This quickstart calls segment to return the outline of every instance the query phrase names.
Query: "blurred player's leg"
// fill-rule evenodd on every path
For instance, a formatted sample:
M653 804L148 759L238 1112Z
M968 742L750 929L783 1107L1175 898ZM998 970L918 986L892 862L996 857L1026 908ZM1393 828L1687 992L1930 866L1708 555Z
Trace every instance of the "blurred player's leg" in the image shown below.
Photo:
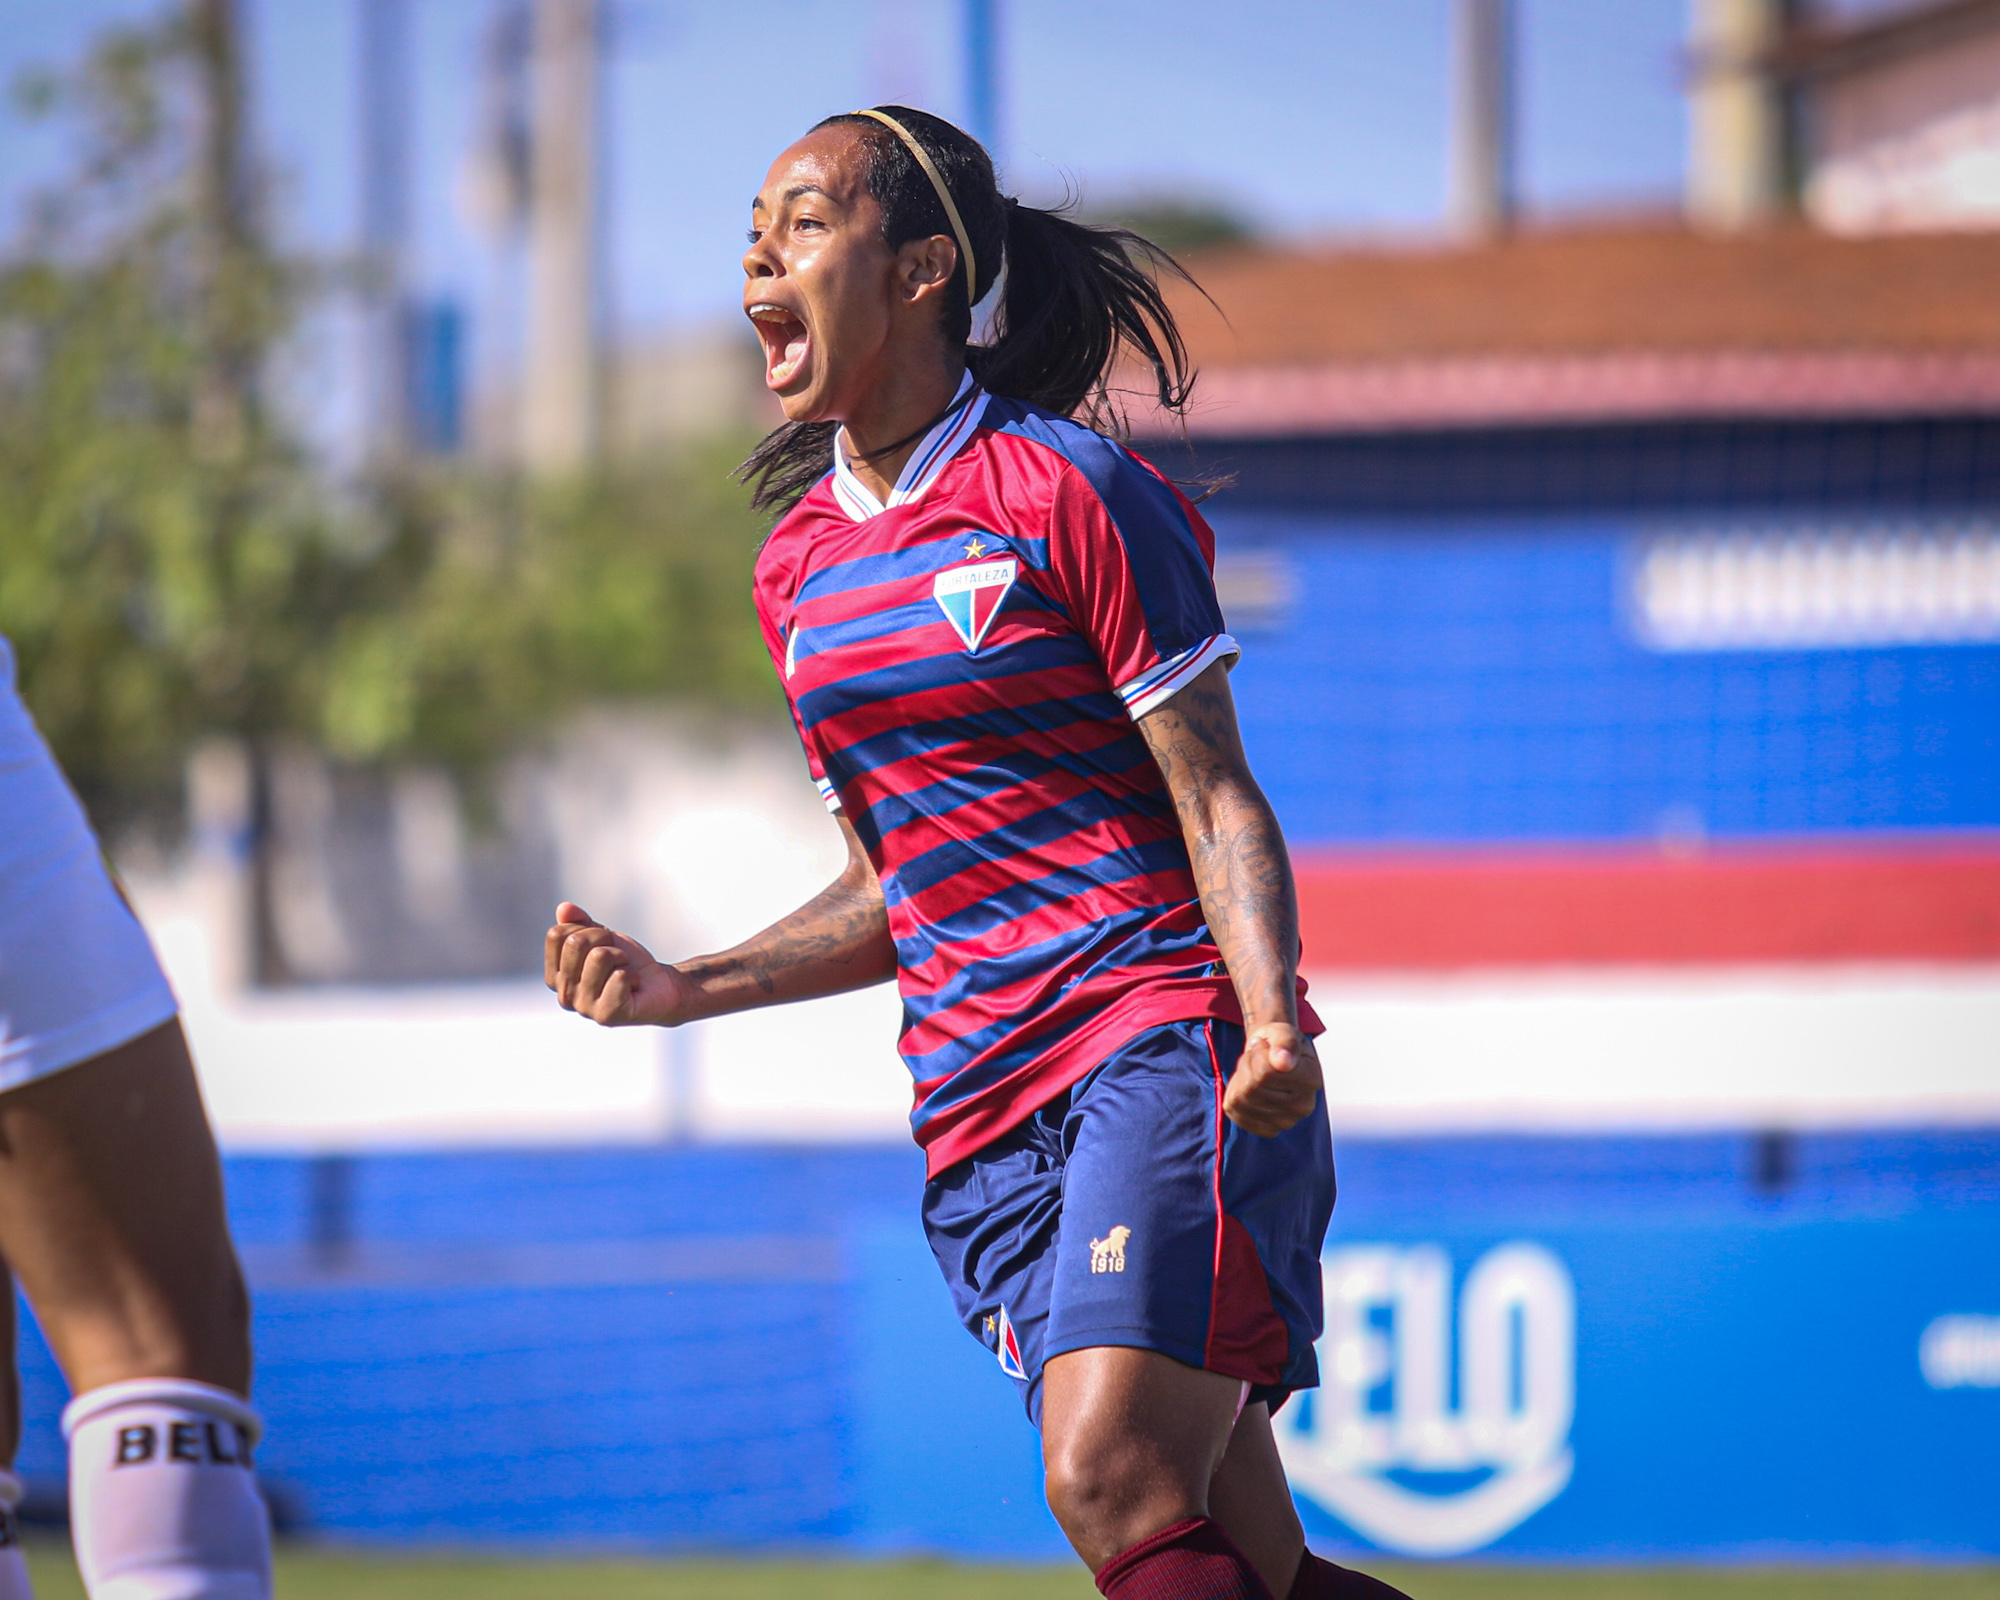
M219 1164L170 990L143 931L109 877L91 827L14 689L11 651L0 639L0 1243L77 1398L66 1413L73 1530L80 1565L93 1600L265 1600L270 1588L267 1520L247 1461L256 1421L246 1405L250 1374L247 1297L227 1231Z
M186 1378L245 1394L251 1378L247 1294L228 1236L219 1163L180 1025L171 1020L90 1060L0 1094L0 1247L18 1275L75 1393L145 1375Z
M18 1539L17 1509L24 1489L20 1480L13 1472L0 1472L0 1516L4 1516L4 1546L0 1548L0 1600L32 1600L33 1592L31 1580Z
M0 1094L0 1238L77 1398L65 1417L71 1448L72 1521L80 1566L94 1600L260 1600L269 1593L268 1523L248 1463L256 1423L245 1401L251 1375L247 1296L226 1228L219 1164L180 1027L171 1021L88 1061Z
M0 1262L0 1449L6 1470L0 1470L0 1600L31 1600L32 1588L18 1541L17 1511L24 1486L12 1470L20 1439L20 1389L16 1360L16 1306L13 1279Z

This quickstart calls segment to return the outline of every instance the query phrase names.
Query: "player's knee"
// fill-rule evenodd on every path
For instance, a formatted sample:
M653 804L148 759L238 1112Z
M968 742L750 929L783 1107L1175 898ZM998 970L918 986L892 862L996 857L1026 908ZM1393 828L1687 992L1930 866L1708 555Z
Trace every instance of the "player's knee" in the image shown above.
M269 1521L252 1473L251 1453L260 1425L246 1402L213 1385L170 1379L142 1379L98 1388L79 1396L64 1413L64 1431L69 1440L72 1531L80 1570L93 1600L270 1600Z
M1133 1541L1125 1536L1131 1526L1144 1523L1163 1525L1181 1514L1202 1514L1198 1488L1177 1481L1177 1475L1135 1441L1112 1437L1090 1436L1066 1439L1045 1450L1045 1486L1048 1503L1059 1524L1079 1547L1103 1546L1113 1553Z
M1085 1518L1090 1508L1102 1499L1102 1481L1073 1449L1059 1453L1045 1452L1045 1496L1052 1513L1060 1525L1068 1529Z

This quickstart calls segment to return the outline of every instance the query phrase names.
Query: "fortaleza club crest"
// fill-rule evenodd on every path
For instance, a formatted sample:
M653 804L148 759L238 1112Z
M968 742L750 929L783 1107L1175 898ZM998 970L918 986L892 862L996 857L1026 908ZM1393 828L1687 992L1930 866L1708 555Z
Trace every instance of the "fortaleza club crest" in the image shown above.
M1019 559L1009 556L968 566L956 567L937 573L933 588L934 598L969 653L976 653L1019 573ZM976 559L991 547L975 536L966 543L965 554Z
M987 1332L995 1338L995 1351L1000 1367L1008 1376L1025 1381L1027 1377L1017 1336L1006 1310L1003 1305L995 1316L985 1318Z
M1452 1264L1439 1246L1354 1245L1332 1251L1324 1258L1327 1329L1319 1345L1323 1388L1298 1394L1272 1421L1280 1453L1293 1488L1385 1550L1424 1556L1453 1556L1488 1546L1566 1489L1574 1467L1569 1438L1575 1403L1575 1291L1568 1271L1541 1245L1513 1241L1490 1250L1471 1267L1458 1297L1456 1397L1452 1380Z

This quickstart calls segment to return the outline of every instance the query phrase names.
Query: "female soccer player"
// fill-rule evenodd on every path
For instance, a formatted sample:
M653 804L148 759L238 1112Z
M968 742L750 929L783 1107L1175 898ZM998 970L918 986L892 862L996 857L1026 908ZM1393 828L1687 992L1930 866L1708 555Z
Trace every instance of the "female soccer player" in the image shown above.
M929 1158L923 1222L965 1324L1018 1383L1043 1434L1049 1505L1105 1594L1128 1600L1395 1593L1306 1553L1269 1427L1270 1408L1317 1379L1318 1257L1335 1192L1312 1016L1301 1003L1295 894L1282 837L1242 755L1225 674L1236 655L1211 584L1213 537L1191 505L1154 469L1081 421L1106 416L1113 363L1125 349L1151 367L1162 405L1177 410L1189 392L1183 344L1134 239L1003 198L984 149L942 119L897 106L830 118L777 158L754 204L744 300L788 420L746 464L762 503L786 507L756 568L757 609L817 781L849 849L843 875L801 910L731 951L669 965L565 903L547 939L546 977L563 1005L607 1024L671 1024L898 979L906 1007L901 1049L916 1081L915 1134ZM989 343L970 345L971 314L1005 272Z
M251 1370L247 1295L227 1229L218 1159L171 994L143 932L109 878L87 821L15 691L11 650L0 638L0 1255L24 1288L75 1397L62 1418L70 1452L70 1515L78 1562L92 1600L268 1600L271 1590L268 1520L249 1466L259 1422L247 1403ZM20 1482L0 1471L0 1600L28 1600L30 1582L11 1533ZM0 1277L8 1355L0 1381L0 1439L10 1464L20 1435L18 1379L12 1364L13 1286Z

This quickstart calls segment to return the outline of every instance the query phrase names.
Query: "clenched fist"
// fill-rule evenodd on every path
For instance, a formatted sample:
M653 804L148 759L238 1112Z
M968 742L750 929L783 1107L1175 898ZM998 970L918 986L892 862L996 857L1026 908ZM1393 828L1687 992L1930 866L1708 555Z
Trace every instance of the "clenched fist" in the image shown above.
M673 1025L690 1019L694 987L672 967L658 962L637 941L596 923L585 910L569 902L563 902L545 940L545 981L563 1007L606 1026L641 1024Z
M1312 1111L1324 1078L1311 1040L1295 1026L1278 1023L1260 1025L1247 1031L1245 1048L1229 1081L1224 1098L1224 1111L1235 1124L1256 1135L1269 1136L1283 1133Z

